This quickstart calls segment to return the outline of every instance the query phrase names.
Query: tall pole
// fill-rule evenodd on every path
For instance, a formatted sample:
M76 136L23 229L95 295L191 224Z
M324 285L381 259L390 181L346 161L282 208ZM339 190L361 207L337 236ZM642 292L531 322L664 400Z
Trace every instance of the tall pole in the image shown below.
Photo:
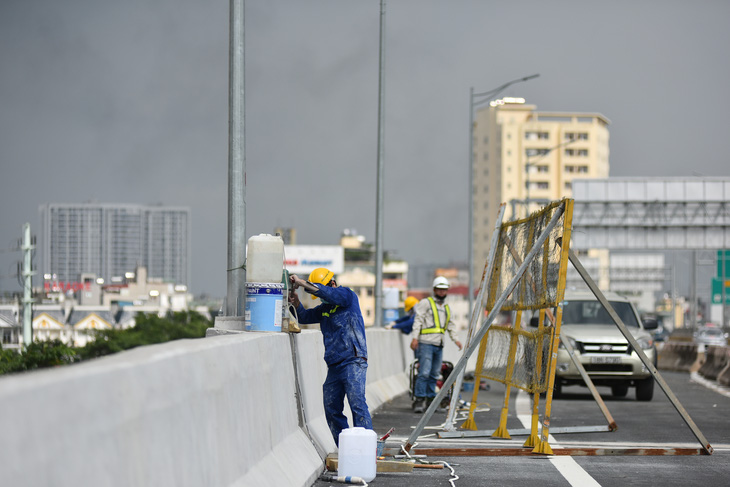
M469 184L468 189L469 198L468 213L468 232L469 236L468 253L469 278L468 287L469 313L472 312L474 304L474 281L473 277L474 269L474 233L473 229L474 225L474 201L473 196L474 190L473 186L474 172L474 159L473 148L474 126L474 88L471 86L469 102L470 107L469 114L469 169L468 180Z
M510 81L494 89L484 92L478 93L474 93L474 88L470 87L469 112L470 110L469 145L469 177L468 175L469 185L468 191L469 199L468 213L469 217L468 228L469 239L468 248L469 281L468 285L469 301L469 309L472 313L474 304L474 263L473 246L474 236L473 213L474 197L473 190L474 162L473 151L474 117L474 109L478 106L489 101L500 94L506 88L516 83L523 82L536 78L539 74L532 75Z
M692 258L691 289L691 305L690 307L691 311L690 322L693 332L697 327L697 257L696 250L692 250L691 254Z
M722 266L721 289L722 317L722 321L721 328L725 329L727 325L726 322L726 307L725 303L726 297L725 283L726 277L726 262L727 252L724 248L721 251Z
M35 247L32 243L31 237L30 224L26 222L23 226L23 231L24 235L22 248L24 256L24 260L22 272L23 284L23 343L25 347L29 346L32 342L32 305L33 301L32 294L32 277L35 273L32 269L32 252Z
M671 300L671 311L673 330L679 329L679 325L676 312L677 295L676 288L676 278L677 256L677 252L676 250L672 252L672 277ZM684 326L684 323L681 324Z
M375 314L374 327L382 327L383 317L383 288L382 284L383 270L383 214L384 192L384 114L385 110L384 103L385 79L385 44L384 40L385 24L385 0L381 0L380 7L379 58L378 123L378 136L377 143L378 147L377 166L376 236L375 281Z
M245 309L245 284L246 276L244 263L246 255L245 226L245 186L246 170L245 166L244 73L244 0L230 0L229 65L229 144L228 167L228 236L226 316L243 316Z
M530 156L526 156L525 173L526 181L525 185L526 193L526 199L525 203L526 217L528 217L530 213L529 209L530 201L530 183L529 178L531 166L530 160Z

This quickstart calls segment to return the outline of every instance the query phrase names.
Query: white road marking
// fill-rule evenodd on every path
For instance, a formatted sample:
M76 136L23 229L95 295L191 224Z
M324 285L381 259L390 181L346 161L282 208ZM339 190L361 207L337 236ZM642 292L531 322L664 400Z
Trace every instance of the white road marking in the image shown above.
M717 382L706 379L700 375L696 372L690 372L690 380L697 383L702 385L726 397L730 397L730 388L725 387L717 383Z
M592 477L570 456L557 456L553 455L548 457L552 464L571 486L576 487L600 487L600 484ZM532 411L531 396L523 391L519 389L515 404L515 409L517 417L522 423L524 428L530 428ZM549 434L548 441L552 448L558 445L553 436Z

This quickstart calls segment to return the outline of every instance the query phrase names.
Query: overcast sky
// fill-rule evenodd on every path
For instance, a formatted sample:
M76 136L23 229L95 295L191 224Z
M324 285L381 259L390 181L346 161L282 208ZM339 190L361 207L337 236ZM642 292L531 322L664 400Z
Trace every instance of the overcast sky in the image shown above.
M540 72L539 78L506 89L504 96L523 96L540 110L599 112L610 120L610 176L730 176L730 56L730 1L470 1L390 0L386 7L385 170L384 246L412 264L467 262L469 88L484 92L513 79ZM180 205L192 208L192 292L222 296L226 293L228 126L228 0L1 0L0 13L0 291L21 290L13 275L21 252L7 252L21 236L23 222L31 222L33 232L40 234L39 204L96 202ZM371 242L375 241L379 23L379 0L249 0L246 4L246 236L272 232L275 226L296 227L300 244L337 244L343 228L355 228Z

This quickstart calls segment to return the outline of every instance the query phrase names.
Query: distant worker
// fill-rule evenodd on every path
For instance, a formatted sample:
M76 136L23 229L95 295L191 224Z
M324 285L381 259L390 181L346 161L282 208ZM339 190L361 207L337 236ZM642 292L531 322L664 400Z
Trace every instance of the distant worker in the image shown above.
M304 324L319 323L324 343L324 359L328 367L327 376L323 386L323 400L326 419L335 442L339 447L339 436L341 431L348 428L347 418L343 413L346 395L352 412L354 426L372 430L372 422L365 396L367 361L367 349L364 323L357 296L350 288L338 286L331 271L325 268L317 268L309 274L308 282L295 275L289 276L294 288L301 287L314 299L321 298L323 303L312 309L305 309L295 292L290 295L289 302L296 307L299 323Z
M462 344L456 337L450 307L445 302L450 284L445 277L439 276L433 280L433 296L422 300L415 306L415 316L412 333L411 349L416 350L419 364L418 374L415 385L413 408L414 412L421 413L430 405L436 395L435 388L440 375L443 355L444 335L446 331L458 348L462 350Z
M413 324L415 317L415 311L414 307L418 302L417 298L410 296L405 299L404 304L405 315L392 322L387 328L400 330L404 334L409 335L412 331Z

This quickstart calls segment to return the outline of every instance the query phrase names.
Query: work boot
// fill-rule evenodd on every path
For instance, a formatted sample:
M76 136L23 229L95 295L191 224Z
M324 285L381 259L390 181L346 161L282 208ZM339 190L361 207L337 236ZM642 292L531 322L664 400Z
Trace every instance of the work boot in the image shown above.
M418 414L420 414L424 412L425 408L425 398L420 397L416 397L416 398L413 404L413 411Z

